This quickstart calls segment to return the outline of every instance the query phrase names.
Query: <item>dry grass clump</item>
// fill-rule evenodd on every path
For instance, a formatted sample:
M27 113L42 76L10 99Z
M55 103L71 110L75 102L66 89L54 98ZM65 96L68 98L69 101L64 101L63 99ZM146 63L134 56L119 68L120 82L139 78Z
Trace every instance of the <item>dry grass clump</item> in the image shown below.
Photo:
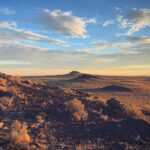
M4 111L11 108L12 106L13 98L6 97L2 97L1 99L0 97L0 110L3 110Z
M1 130L4 126L4 122L0 122L0 128Z
M84 99L91 102L94 100L94 96L88 95L89 96L85 96Z
M8 91L7 84L7 80L0 78L0 92L3 93L7 92Z
M76 121L80 121L83 120L83 121L87 120L88 116L88 114L85 110L85 108L84 104L80 103L82 102L76 99L73 99L73 100L66 102L65 105L67 109L67 111L69 111L72 115L72 119Z
M7 93L8 92L8 88L4 86L0 86L0 93Z
M72 95L76 95L76 91L74 90L69 89L65 89L62 91L66 94Z
M9 78L9 82L10 81L15 84L22 84L22 79L19 77L14 76L10 76Z
M150 105L146 105L141 108L143 109L141 109L143 114L149 116L150 116Z
M20 98L24 98L25 96L25 95L20 89L15 86L11 86L9 89L9 91Z
M26 132L28 132L27 130L28 126L27 123L23 122L21 124L21 122L17 120L15 121L14 121L11 127L10 139L13 143L18 145L21 146L25 146L29 144L31 139L30 138L29 134Z
M33 85L33 84L32 80L28 79L27 79L23 81L23 83Z
M33 84L32 80L26 79L28 80L22 80L22 84L21 85L28 88L29 87L33 86L34 82Z
M138 119L142 118L142 114L141 109L137 106L133 104L129 105L124 106L126 113L128 116L129 117Z
M71 89L59 87L57 89L58 92L61 92L65 94L72 95L76 95L76 91Z
M0 86L6 87L7 85L7 80L2 78L0 78Z
M99 119L103 121L107 121L108 120L108 116L106 115L101 114L99 117Z
M107 105L107 101L103 99L98 98L97 97L94 101L100 105L101 106L106 107Z
M45 121L46 117L46 113L45 112L41 112L40 114L36 116L36 119L38 123L43 123Z

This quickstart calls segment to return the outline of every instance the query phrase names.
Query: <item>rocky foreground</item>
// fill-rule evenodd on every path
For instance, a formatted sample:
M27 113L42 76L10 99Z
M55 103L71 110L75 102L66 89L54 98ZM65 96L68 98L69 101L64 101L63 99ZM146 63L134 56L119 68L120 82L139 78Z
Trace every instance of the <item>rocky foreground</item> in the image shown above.
M27 80L17 77L10 76L0 73L0 149L5 150L9 149L14 150L12 149L59 150L79 150L120 149L150 149L150 124L143 118L139 118L137 111L129 110L121 104L115 99L105 100L107 101L101 100L101 97L95 97L83 92L75 90L57 87L51 88L44 84ZM150 115L148 111L144 115Z

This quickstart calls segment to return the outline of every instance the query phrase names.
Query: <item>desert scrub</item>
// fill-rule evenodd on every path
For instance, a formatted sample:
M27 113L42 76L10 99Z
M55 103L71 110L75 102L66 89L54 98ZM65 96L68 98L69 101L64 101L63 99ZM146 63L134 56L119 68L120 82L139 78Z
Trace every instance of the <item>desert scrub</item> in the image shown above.
M85 110L85 105L81 103L82 102L76 99L74 99L72 100L65 103L65 104L67 111L71 113L72 117L72 119L76 121L80 121L83 120L83 121L87 120L88 116L88 114Z
M0 93L3 93L8 92L7 85L7 80L0 78Z
M7 85L7 80L2 78L0 78L0 87L3 86L1 87L6 87Z
M18 97L22 99L25 98L25 94L18 88L15 86L10 86L9 88L9 92Z
M15 120L12 125L11 128L10 139L13 143L22 147L23 145L23 147L28 145L30 143L30 139L31 140L27 130L28 126L27 123L23 122L21 123L20 121L16 120Z
M13 98L6 97L2 97L1 99L0 97L0 110L4 111L11 108L12 106Z
M150 105L146 105L141 108L143 109L141 109L143 114L149 116L150 116Z
M142 118L142 114L141 109L137 106L133 104L132 103L129 107L129 105L125 105L124 108L126 112L127 116L133 118L138 119Z
M22 79L19 77L15 76L11 76L8 78L11 83L17 84L21 85L22 83Z
M103 99L100 99L99 97L95 99L94 102L98 103L100 106L105 107L107 106L107 101Z
M36 117L37 122L39 123L43 123L45 121L46 117L46 113L44 112L40 112L42 113L39 113Z
M108 116L106 115L100 114L99 119L102 121L107 121L108 120Z

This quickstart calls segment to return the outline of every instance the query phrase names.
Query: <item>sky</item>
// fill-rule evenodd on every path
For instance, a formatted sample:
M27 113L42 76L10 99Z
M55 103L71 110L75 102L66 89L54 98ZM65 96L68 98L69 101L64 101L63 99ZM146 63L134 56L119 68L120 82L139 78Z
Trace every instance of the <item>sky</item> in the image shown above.
M77 70L81 72L96 74L111 75L139 75L150 76L150 4L149 0L50 0L0 0L0 71L6 73L16 75L38 75L59 74L63 74L73 70Z

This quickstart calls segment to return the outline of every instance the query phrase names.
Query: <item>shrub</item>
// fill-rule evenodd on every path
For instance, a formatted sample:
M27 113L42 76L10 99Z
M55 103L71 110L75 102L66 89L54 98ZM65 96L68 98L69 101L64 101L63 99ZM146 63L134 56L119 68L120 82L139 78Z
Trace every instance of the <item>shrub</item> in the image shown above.
M46 117L46 113L45 112L41 112L40 114L36 116L37 122L39 123L43 123L44 122Z
M65 103L65 104L67 107L68 111L72 112L79 111L83 110L85 106L83 105L85 104L80 103L82 102L76 99L74 99L72 100Z
M0 93L2 93L3 94L8 92L8 91L7 87L3 86L0 86Z
M0 78L0 87L3 86L1 87L6 87L7 85L7 80L6 80L2 78Z
M2 97L0 100L0 110L6 110L11 108L12 106L13 99L8 97Z
M25 98L25 96L23 92L18 88L15 86L11 86L9 89L9 91L20 98Z
M22 122L22 123L17 120L15 121L14 121L11 127L10 139L13 143L21 146L29 144L31 139L30 138L29 134L27 133L27 129L28 127L26 123L24 122Z
M4 124L4 122L0 122L0 129L3 128Z
M124 106L127 116L133 118L137 118L135 119L141 118L141 112L140 108L135 105L132 105L128 106Z
M7 80L0 78L0 93L4 93L8 91L7 86Z
M99 120L106 121L108 120L108 116L106 115L101 114L99 117L101 119Z
M22 84L22 79L20 77L10 76L9 79L12 83L16 84L20 84L18 85Z
M83 98L88 101L93 101L94 100L94 96L88 95Z
M26 80L24 80L23 83L33 85L33 84L32 80L28 79Z
M107 106L107 104L106 100L97 98L97 99L94 101L100 105L100 106L105 107Z
M78 121L82 120L81 119L81 116L78 112L74 112L72 115L73 120Z
M87 120L88 116L88 114L85 110L85 108L84 104L80 103L82 102L76 99L73 100L69 101L65 103L65 105L67 109L67 111L69 111L72 115L72 119L76 121L85 120Z
M147 106L143 106L142 111L143 114L149 116L150 116L150 105L145 105Z

